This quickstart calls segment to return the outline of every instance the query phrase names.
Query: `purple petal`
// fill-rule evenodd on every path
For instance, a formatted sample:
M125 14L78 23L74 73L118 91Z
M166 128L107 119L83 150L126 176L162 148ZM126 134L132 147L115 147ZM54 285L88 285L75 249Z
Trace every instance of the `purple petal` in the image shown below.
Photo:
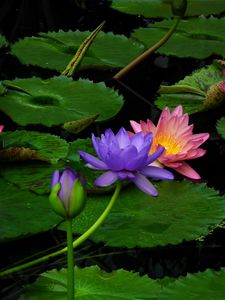
M65 208L66 208L69 202L72 188L73 186L74 180L74 176L73 172L70 171L72 170L66 169L62 172L62 174L60 178L61 189L60 189L58 194L59 198L63 201ZM75 179L77 178L76 176Z
M144 176L140 174L137 174L134 180L132 180L138 188L144 192L145 193L152 196L158 196L158 192L157 191L151 182Z
M131 144L135 146L138 151L140 151L142 149L144 141L144 136L142 132L139 132L135 134L130 138Z
M92 155L87 153L83 151L78 151L78 152L82 158L96 169L102 170L106 170L110 168L102 161Z
M99 149L99 140L94 136L96 135L92 134L92 138L91 136L93 146L98 156L101 158L100 156Z
M137 176L131 172L125 171L119 171L121 172L117 172L117 175L118 179L123 180L131 180L135 178Z
M60 172L57 170L55 170L53 174L51 183L50 187L51 189L58 183L59 183Z
M106 133L101 135L101 140L103 143L110 144L115 138L115 136L112 130L110 129L108 129L104 132Z
M102 187L107 186L112 184L118 179L117 174L116 172L108 171L106 172L97 178L95 182L95 185L98 186Z
M148 157L147 164L150 164L157 159L157 158L161 156L165 149L163 146L160 146L158 150L153 153L153 154Z
M140 170L140 172L144 175L150 177L154 179L167 180L172 180L174 179L174 175L169 171L158 167L152 166L147 166Z
M139 153L133 153L132 157L130 154L129 159L125 157L125 169L131 171L133 171L141 169L147 165L148 153L148 151L142 151Z
M126 130L122 127L116 135L116 138L118 142L120 149L123 149L129 145L130 145L130 139Z
M120 153L109 152L106 157L105 160L106 163L108 167L108 169L111 169L113 171L119 171L124 169L125 163L124 159L123 158Z

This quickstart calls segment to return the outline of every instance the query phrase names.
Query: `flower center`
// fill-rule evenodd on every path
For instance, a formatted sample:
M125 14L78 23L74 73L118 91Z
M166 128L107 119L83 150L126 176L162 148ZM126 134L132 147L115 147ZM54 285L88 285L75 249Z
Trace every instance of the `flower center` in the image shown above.
M159 144L165 147L165 155L174 155L180 152L181 150L181 146L177 140L176 140L174 136L167 135L165 136L160 136L156 137L153 141L154 144L152 148L154 149Z

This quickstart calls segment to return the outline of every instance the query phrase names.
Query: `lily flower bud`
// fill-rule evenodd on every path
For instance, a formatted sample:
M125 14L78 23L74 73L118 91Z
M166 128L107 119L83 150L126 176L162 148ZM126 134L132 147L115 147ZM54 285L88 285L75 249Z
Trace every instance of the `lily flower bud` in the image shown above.
M57 170L53 174L51 185L51 192L49 198L52 209L59 215L67 219L72 218L80 214L84 207L86 198L86 193L83 184L80 179L77 173L70 169L71 168L67 168L61 172Z
M186 11L187 7L187 0L172 0L171 7L173 15L176 16L183 17Z

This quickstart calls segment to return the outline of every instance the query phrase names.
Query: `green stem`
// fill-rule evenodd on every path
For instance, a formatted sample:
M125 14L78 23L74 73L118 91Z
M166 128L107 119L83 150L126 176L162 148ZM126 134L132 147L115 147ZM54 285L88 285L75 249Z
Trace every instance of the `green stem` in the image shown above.
M67 299L70 300L74 300L74 261L73 242L72 221L72 219L70 218L66 220L67 226Z
M160 40L154 45L149 49L142 54L122 69L116 74L113 77L113 79L119 79L125 75L132 69L145 59L152 54L168 41L168 40L172 35L175 31L178 25L181 18L177 16L176 18L175 16L175 20L172 27L170 29L163 37L161 40Z
M91 235L104 221L109 213L119 195L121 188L121 183L122 182L118 181L114 192L111 199L106 208L102 214L96 222L82 235L73 242L73 248L77 247ZM0 277L2 277L10 274L14 272L17 272L24 269L45 261L51 258L55 257L64 253L67 252L67 247L66 247L62 249L44 256L37 259L20 265L15 267L10 268L4 271L0 272Z

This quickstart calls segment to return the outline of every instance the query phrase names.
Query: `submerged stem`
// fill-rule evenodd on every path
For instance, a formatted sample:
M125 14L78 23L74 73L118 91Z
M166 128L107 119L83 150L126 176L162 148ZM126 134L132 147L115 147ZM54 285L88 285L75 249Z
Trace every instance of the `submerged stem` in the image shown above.
M66 220L67 226L67 299L70 300L74 300L74 284L75 286L74 279L74 261L73 242L72 223L72 219L70 218Z
M149 56L152 54L168 41L168 40L172 35L175 31L178 25L181 18L178 15L177 17L176 15L175 20L172 26L166 34L154 45L149 49L142 54L122 69L116 74L112 77L115 79L120 79L136 66Z

